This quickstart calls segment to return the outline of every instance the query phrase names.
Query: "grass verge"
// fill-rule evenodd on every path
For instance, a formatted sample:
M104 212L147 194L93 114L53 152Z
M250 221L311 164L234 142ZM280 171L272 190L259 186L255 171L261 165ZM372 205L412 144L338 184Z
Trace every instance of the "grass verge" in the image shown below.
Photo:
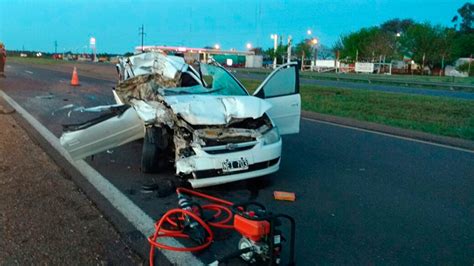
M302 106L303 110L344 117L353 118L358 120L378 123L403 128L421 131L434 134L448 136L470 140L474 140L474 101L451 99L439 97L413 95L362 90L344 89L306 85L301 85ZM261 83L256 80L240 80L251 92Z

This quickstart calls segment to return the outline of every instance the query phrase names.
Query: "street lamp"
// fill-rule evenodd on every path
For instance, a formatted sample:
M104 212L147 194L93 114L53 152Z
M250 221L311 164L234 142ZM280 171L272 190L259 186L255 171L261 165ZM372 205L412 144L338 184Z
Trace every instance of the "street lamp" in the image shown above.
M219 44L215 44L214 47L217 51L218 50L220 49L220 45Z
M307 31L307 35L311 35L312 33L311 29L308 29Z
M278 35L276 34L271 34L271 39L275 40L274 41L274 56L273 65L273 69L275 69L277 64L277 59L276 55L278 46L277 40L278 42Z
M313 65L316 70L317 60L317 49L318 39L314 37L315 38L312 38L310 42L311 42L312 46L313 54L314 65Z
M252 47L252 44L251 43L247 43L246 46L246 47L249 51Z

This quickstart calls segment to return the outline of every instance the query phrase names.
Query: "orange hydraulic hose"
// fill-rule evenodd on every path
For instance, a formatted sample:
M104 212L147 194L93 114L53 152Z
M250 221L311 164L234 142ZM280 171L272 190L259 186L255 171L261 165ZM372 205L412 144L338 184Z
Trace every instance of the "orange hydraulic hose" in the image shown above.
M212 242L214 235L210 228L200 217L193 213L182 209L172 209L167 212L158 222L155 226L156 230L153 236L148 238L148 240L151 246L150 251L149 257L149 261L150 265L154 265L154 252L155 248L160 248L174 251L189 252L194 252L202 250L208 247ZM199 223L206 230L208 234L207 241L203 244L198 246L192 247L178 247L170 246L157 242L158 238L168 237L181 238L188 238L189 236L179 231L165 230L161 228L163 224L168 216L179 213L187 215L191 217Z
M200 251L208 247L212 242L214 238L214 234L209 226L225 229L234 229L233 224L227 224L233 219L233 212L227 207L222 205L232 206L235 203L185 188L177 188L176 191L178 194L188 194L193 196L203 198L217 203L219 204L209 204L201 206L203 210L212 210L216 212L213 216L214 219L220 217L222 213L226 213L226 217L219 221L206 223L203 219L193 212L181 209L172 209L165 213L155 225L155 231L154 235L149 237L148 240L151 245L149 255L149 262L151 266L154 266L154 256L155 248L159 248L181 252L195 252ZM181 215L178 220L184 219L184 216L187 215L192 218L202 226L208 234L208 236L205 243L198 246L190 247L178 247L170 246L157 242L158 238L170 237L179 238L189 238L189 236L185 234L180 230L174 230L164 229L163 226L166 222L172 226L177 227L178 223L173 220L171 216L176 214Z
M234 205L234 203L215 197L202 193L192 190L184 188L177 188L176 191L178 194L182 194L183 193L192 195L210 200L221 204L230 206Z

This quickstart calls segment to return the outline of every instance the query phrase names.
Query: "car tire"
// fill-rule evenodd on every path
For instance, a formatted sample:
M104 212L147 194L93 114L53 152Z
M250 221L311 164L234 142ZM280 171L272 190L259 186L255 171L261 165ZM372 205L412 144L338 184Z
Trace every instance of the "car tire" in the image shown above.
M168 135L165 129L157 127L147 127L143 143L142 152L142 157L141 164L142 172L147 173L154 173L158 172L163 169L166 163L166 158L165 151L168 144Z

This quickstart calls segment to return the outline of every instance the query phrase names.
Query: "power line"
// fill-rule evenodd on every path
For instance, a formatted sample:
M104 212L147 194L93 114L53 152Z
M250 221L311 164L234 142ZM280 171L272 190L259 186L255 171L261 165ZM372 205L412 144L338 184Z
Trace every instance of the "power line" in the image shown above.
M146 34L144 30L144 26L142 23L142 25L139 29L139 35L141 35L141 49L143 53L144 51L144 37Z

